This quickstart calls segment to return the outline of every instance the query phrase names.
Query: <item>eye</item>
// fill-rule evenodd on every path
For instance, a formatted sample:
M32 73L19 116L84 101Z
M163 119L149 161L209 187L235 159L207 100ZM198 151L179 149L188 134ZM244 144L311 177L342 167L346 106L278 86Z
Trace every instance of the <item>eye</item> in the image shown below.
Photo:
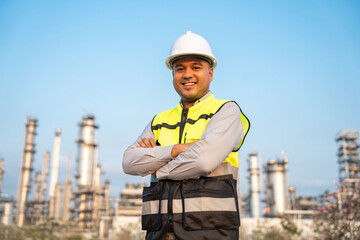
M183 70L185 68L181 67L178 67L174 70L177 72L179 72Z

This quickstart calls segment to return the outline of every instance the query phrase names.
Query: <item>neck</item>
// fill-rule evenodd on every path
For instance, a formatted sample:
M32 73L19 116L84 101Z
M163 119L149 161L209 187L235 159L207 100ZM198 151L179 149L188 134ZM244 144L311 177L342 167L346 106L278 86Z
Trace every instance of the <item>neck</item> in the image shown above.
M202 97L190 102L183 99L181 99L181 104L184 109L190 108L190 107L194 106L197 101L200 101L204 99L208 96L212 94L211 93L209 89L208 92L204 95Z
M184 109L185 109L189 108L193 106L197 100L193 102L187 102L183 100L181 101L182 103L182 105Z

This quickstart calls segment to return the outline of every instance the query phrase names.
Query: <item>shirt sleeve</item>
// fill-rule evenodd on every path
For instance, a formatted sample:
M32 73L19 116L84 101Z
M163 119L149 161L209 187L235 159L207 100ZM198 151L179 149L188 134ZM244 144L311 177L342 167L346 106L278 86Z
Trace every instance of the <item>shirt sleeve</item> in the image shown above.
M157 146L153 148L144 148L136 147L138 143L136 141L126 149L123 156L123 169L125 173L132 175L137 175L144 176L154 172L158 169L163 166L172 159L171 156L171 152L173 145L168 146L164 147ZM152 137L154 140L154 135L151 129L151 121L146 127L142 133L138 138L138 139L143 136L147 138L148 137Z
M157 170L156 175L158 179L170 179L174 180L195 179L209 174L219 166L233 150L237 149L240 142L244 135L244 130L241 121L240 109L236 103L232 102L227 102L209 121L205 131L200 140L194 143L187 151L180 154L174 159L168 162L163 166Z

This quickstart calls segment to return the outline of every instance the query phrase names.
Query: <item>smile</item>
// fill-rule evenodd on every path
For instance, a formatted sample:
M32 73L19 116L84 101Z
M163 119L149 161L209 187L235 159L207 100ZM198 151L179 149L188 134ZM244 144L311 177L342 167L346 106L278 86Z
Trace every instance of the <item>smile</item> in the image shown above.
M196 84L194 83L183 83L183 85L188 86L192 86Z

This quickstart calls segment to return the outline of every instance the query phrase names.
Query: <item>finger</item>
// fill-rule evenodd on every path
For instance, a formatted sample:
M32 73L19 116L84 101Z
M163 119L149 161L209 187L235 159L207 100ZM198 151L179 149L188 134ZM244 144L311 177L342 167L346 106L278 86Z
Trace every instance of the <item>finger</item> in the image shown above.
M149 136L146 142L148 143L148 147L151 148L156 147L156 142L155 144L154 140L150 137Z
M156 147L156 144L154 140L150 137L148 137L148 139L152 147Z
M141 137L141 139L145 145L147 149L148 148L152 148L151 144L147 138L143 137Z
M148 140L144 137L141 137L141 139L144 144L146 148L149 148L149 144Z
M137 141L139 146L143 148L146 148L146 146L144 142L143 143L142 139L140 139Z

